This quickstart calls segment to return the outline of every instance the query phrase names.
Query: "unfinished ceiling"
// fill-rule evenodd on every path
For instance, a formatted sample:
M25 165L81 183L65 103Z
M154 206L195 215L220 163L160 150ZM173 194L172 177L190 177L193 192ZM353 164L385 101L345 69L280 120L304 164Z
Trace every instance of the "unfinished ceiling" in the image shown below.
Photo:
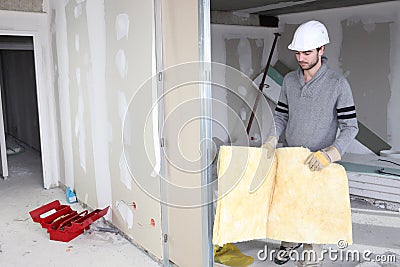
M383 2L396 1L394 0L354 0L350 1L340 0L301 0L297 1L283 0L249 0L245 1L241 0L211 0L211 11L240 11L246 13L274 16L285 14L301 12L317 10L334 8L352 6Z

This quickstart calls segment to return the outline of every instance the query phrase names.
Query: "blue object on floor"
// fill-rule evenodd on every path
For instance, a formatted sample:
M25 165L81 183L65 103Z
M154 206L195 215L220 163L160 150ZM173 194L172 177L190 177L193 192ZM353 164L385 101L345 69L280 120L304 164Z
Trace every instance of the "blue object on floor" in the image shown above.
M66 200L69 204L76 203L77 201L76 194L69 188L71 187L67 187L66 190Z

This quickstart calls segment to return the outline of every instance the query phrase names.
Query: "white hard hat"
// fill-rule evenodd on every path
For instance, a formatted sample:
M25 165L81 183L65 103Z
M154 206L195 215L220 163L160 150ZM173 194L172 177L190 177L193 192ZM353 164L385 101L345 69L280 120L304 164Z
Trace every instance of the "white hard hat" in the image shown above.
M291 44L287 47L291 50L298 51L306 51L317 48L329 43L329 38L328 33L326 27L322 23L318 21L313 20L302 24L299 26L294 34Z

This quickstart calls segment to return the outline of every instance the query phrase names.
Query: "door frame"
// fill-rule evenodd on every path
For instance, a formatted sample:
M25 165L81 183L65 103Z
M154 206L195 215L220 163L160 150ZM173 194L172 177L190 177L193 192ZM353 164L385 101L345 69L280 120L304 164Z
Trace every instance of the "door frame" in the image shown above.
M43 184L44 188L49 189L57 186L60 178L59 153L58 133L57 122L57 111L56 107L52 67L50 28L49 15L46 13L40 13L9 11L0 11L0 35L29 36L33 36L34 51L35 73L37 93L37 100L39 119L39 125L43 178Z

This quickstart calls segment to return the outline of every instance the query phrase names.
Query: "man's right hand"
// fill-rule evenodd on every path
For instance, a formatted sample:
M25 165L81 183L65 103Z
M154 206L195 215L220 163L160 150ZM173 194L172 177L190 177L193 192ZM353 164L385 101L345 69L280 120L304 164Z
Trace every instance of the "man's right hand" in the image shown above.
M266 141L267 142L263 143L261 147L265 149L267 149L267 158L271 158L274 154L275 148L278 142L277 138L274 136L269 136Z

